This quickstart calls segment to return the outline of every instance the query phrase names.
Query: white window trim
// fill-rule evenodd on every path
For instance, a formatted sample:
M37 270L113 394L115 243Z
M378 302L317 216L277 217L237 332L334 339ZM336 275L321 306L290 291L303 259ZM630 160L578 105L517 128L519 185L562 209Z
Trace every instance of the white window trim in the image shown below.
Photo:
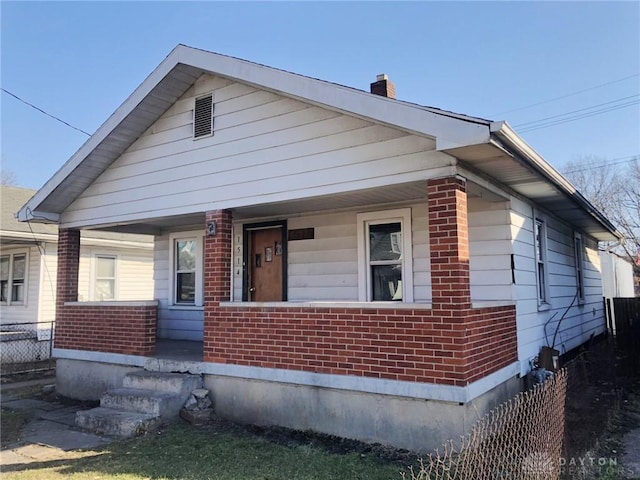
M1 301L0 304L7 306L27 306L29 282L30 262L29 250L27 249L8 252L3 252L1 256L9 256L9 270L7 294L7 301ZM13 257L17 255L25 255L25 274L23 290L24 293L22 301L11 301L13 282Z
M203 300L204 296L203 288L204 240L204 235L202 230L174 233L169 235L169 282L168 305L174 309L194 309L194 307L202 307L204 304ZM176 284L175 259L175 243L179 240L196 240L196 246L195 299L194 304L180 303L176 302L175 298L176 294L175 290Z
M117 301L119 298L119 275L120 257L118 253L103 251L96 251L91 253L89 295L90 301ZM115 258L114 281L114 298L107 300L101 300L96 297L97 266L97 257Z
M578 304L582 304L585 303L585 289L584 276L585 254L585 243L582 235L578 232L574 232L574 256L576 279L577 299ZM580 252L579 257L578 254L577 244L579 244Z
M536 295L539 310L546 310L550 308L550 298L548 262L548 245L547 220L544 216L534 211L533 222L533 230L534 252L536 287ZM542 229L541 233L542 241L542 245L540 249L542 258L538 258L538 242L536 238L536 227L538 222L540 221ZM540 291L539 266L542 262L544 269L544 298L541 298Z
M403 303L413 303L414 299L413 292L413 265L412 242L411 208L405 208L391 210L371 212L357 214L357 241L358 263L358 281L359 301L366 302L371 302L371 289L370 270L368 266L368 225L373 224L389 223L400 222L403 240L402 271L403 287Z

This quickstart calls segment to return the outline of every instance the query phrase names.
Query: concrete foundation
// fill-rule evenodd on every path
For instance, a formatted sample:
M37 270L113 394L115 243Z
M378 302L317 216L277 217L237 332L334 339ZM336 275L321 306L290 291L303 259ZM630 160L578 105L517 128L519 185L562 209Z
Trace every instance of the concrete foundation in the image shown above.
M325 388L211 375L205 375L205 387L210 390L216 414L240 423L283 426L301 430L310 430L368 442L375 442L420 452L428 451L442 446L445 441L459 438L480 418L490 410L521 391L521 382L518 377L514 377L470 402L463 404Z
M80 400L100 400L103 393L109 390L121 387L125 375L130 372L143 370L139 367L111 364L59 358L56 363L56 391L63 396Z
M458 438L467 432L475 422L493 408L521 391L522 381L516 374L467 403L460 403L384 393L372 393L342 388L250 378L206 372L207 368L218 368L215 364L188 362L179 365L169 362L172 370L203 374L205 388L209 390L215 414L240 423L262 425L276 425L301 430L310 430L368 442L374 442L421 452L425 452L441 447L445 441ZM63 395L78 399L98 400L105 391L121 387L126 374L133 371L143 372L142 367L59 358L57 370L57 390ZM160 370L164 364L154 365L154 370ZM147 371L142 377L154 375ZM340 377L352 381L354 377Z

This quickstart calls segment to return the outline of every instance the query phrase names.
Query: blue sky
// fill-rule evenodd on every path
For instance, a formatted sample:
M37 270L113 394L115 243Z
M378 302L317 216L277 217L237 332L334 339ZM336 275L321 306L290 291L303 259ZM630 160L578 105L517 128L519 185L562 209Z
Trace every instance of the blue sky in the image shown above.
M178 43L230 55L365 90L379 72L388 74L400 99L494 120L506 120L555 167L589 154L623 166L631 156L640 154L640 2L145 2L1 2L1 87L81 129L93 133ZM3 92L1 98L2 168L14 172L18 185L34 188L42 186L84 142L87 137L29 107ZM535 122L549 117L562 123L542 128ZM568 123L567 116L591 115Z

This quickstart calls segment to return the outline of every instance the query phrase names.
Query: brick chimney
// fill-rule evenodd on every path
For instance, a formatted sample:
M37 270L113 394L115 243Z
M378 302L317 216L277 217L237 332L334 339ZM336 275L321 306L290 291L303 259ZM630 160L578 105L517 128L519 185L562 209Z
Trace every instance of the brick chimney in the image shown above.
M387 74L378 74L377 77L376 82L370 84L370 93L390 98L395 99L395 87L393 83L389 80Z

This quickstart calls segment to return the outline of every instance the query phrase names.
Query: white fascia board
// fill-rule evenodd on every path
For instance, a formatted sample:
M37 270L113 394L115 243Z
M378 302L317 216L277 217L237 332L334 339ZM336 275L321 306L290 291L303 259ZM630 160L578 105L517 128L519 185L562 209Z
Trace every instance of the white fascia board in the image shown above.
M171 70L177 64L176 60L177 52L181 46L174 49L114 112L76 152L35 194L18 212L18 221L26 221L44 218L55 223L59 223L60 217L59 213L37 211L38 206L86 159L100 144L136 107Z
M284 71L235 58L179 45L176 50L180 62L239 81L286 94L296 98L375 120L436 139L436 150L442 150L488 142L490 137L489 122L482 123L475 119L464 120L458 115L439 114L419 106L400 101L379 96L352 88Z
M54 224L59 223L60 219L60 214L49 212L45 212L37 210L34 211L31 207L38 204L34 203L34 196L18 211L16 219L21 222L25 222L35 220L45 220L39 223L45 223Z
M517 156L526 162L545 177L550 183L574 199L582 209L591 215L598 223L612 234L612 239L623 239L622 235L610 221L587 200L574 186L529 145L509 126L507 122L502 121L500 122L492 122L490 127L491 133L507 144L507 146L513 148L518 155Z
M23 232L14 231L0 230L0 237L9 239L30 240L40 241L47 242L58 242L58 236L54 234Z

